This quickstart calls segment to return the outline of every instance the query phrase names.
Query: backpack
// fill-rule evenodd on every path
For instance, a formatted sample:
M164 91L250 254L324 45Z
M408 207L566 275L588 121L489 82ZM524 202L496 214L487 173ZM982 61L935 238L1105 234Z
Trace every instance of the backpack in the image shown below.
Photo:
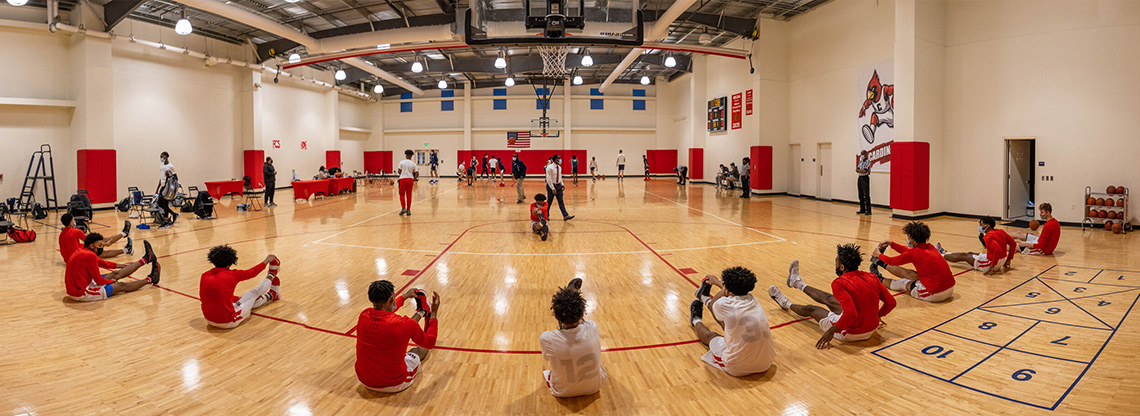
M71 196L68 205L68 212L75 216L81 216L86 217L89 219L93 218L93 209L89 198L84 194L75 194Z
M34 219L39 220L46 218L47 216L46 210L44 208L40 203L34 203L32 207L31 213L32 213ZM34 231L33 233L33 241L34 239Z
M27 230L21 229L17 227L13 227L8 232L9 237L14 241L18 243L34 242L36 238L36 234L34 230Z
M164 199L169 200L173 200L177 197L179 188L179 184L178 180L177 175L172 175L167 177L160 191L160 196Z
M212 218L213 214L213 201L208 191L199 191L195 200L193 203L193 211L199 219L205 219Z
M129 211L131 204L130 197L126 197L119 202L115 206L117 210L121 212L125 212Z
M191 213L195 211L195 201L190 200L186 199L183 203L180 208L180 212L185 213Z

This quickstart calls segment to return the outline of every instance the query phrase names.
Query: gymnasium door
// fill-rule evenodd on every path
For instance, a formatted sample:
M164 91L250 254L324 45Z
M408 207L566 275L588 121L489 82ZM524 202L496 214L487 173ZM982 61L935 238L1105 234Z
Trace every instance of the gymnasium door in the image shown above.
M803 167L801 151L801 147L798 143L790 146L790 162L788 166L788 194L797 196L801 195L801 188L800 184L803 173Z
M1006 218L1011 219L1024 218L1031 219L1034 214L1026 208L1029 201L1034 201L1035 149L1035 141L1031 139L1007 139L1007 167Z
M832 200L831 179L831 143L819 143L817 164L818 178L818 193L817 197L822 200Z

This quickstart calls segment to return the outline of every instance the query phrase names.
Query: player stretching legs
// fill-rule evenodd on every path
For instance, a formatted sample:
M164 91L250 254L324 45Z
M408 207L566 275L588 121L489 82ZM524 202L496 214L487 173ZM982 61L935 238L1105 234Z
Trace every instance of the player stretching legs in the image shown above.
M531 216L530 214L532 232L541 236L542 241L546 241L549 235L549 225L548 227L550 205L545 203L547 197L543 194L536 194L534 198L535 202L530 206Z
M1017 242L1005 231L995 228L997 222L991 217L985 217L979 220L978 231L983 234L982 240L986 248L986 253L975 253L971 252L953 253L943 249L940 243L935 246L942 254L944 259L949 262L961 262L971 265L974 270L981 271L986 276L1002 273L1012 268L1011 262L1016 253ZM1005 261L1000 269L995 267L997 260L1005 257Z
M806 285L799 276L799 260L792 261L786 283L789 287L801 290L815 301L827 307L793 304L780 291L776 286L770 286L769 295L782 309L790 310L798 315L815 319L824 333L815 346L819 349L830 348L832 339L849 342L866 340L871 337L879 325L881 317L885 316L897 306L895 299L873 274L857 270L862 260L858 245L852 244L837 246L837 254L835 262L835 272L838 277L832 281L831 286L834 295ZM879 306L880 299L884 305Z
M870 272L878 276L883 285L893 291L904 291L917 299L929 302L938 302L952 298L955 280L947 262L933 245L929 244L930 230L923 222L914 221L904 226L903 230L907 237L907 246L888 241L881 242L872 253L870 263ZM888 256L884 252L889 246L900 254L894 257ZM883 268L898 279L885 278L878 269ZM913 264L915 270L900 267L906 264Z
M402 296L395 296L395 286L387 280L379 280L371 283L368 290L368 297L373 306L361 312L358 319L355 370L359 380L368 389L383 393L398 393L411 386L419 372L421 364L428 358L429 350L435 347L438 329L439 295L434 293L429 307L426 292L420 289L410 289ZM418 311L410 318L394 314L408 298L414 298ZM417 323L422 318L428 318L422 330ZM409 340L419 345L408 351Z
M280 263L276 256L270 254L260 263L248 270L230 270L237 262L238 258L235 250L227 245L213 247L208 254L208 261L216 267L201 275L200 286L201 308L208 325L218 328L227 329L236 327L252 315L252 309L259 308L273 301L280 299L280 281L277 275ZM234 295L236 287L239 282L251 279L268 268L268 272L266 277L261 283L238 298Z
M121 233L105 238L98 248L92 249L99 258L106 258L115 257L124 254L129 255L133 255L133 241L130 239L131 225L130 221L125 221L123 229ZM60 216L61 222L64 226L58 239L60 252L66 264L73 253L83 246L86 236L83 232L77 228L73 227L73 217L71 213L66 213ZM122 238L127 238L127 243L121 250L117 249L112 250L104 249Z
M586 301L581 294L582 279L576 277L565 287L560 289L553 295L551 308L559 326L557 331L546 331L540 335L540 344L543 357L550 365L550 370L543 371L543 377L552 395L561 398L597 394L607 378L606 368L601 364L601 351L599 331L596 323L584 319L586 308Z
M1010 235L1016 240L1019 247L1022 248L1022 253L1028 255L1052 255L1059 241L1060 231L1059 223L1051 214L1051 204L1047 203L1043 203L1039 205L1039 211L1041 218L1046 221L1041 225L1041 231L1039 236L1030 232L1015 231Z
M101 234L93 233L86 236L83 247L76 250L67 263L65 271L65 288L68 295L73 301L86 302L104 300L116 294L135 291L148 284L159 284L161 266L148 241L144 241L145 253L142 259L136 262L121 264L108 262L99 258L94 252L102 247L105 240ZM146 279L128 282L119 282L147 264L151 264L151 272ZM106 275L100 275L99 268L114 270Z
M697 299L690 304L690 323L701 342L709 347L709 351L701 359L735 378L766 371L774 361L775 353L767 317L757 301L750 293L755 288L756 276L749 270L742 267L733 267L723 270L720 276L708 275L696 292ZM703 309L705 305L724 330L724 337L709 329L702 321ZM715 296L711 296L711 286L721 288Z

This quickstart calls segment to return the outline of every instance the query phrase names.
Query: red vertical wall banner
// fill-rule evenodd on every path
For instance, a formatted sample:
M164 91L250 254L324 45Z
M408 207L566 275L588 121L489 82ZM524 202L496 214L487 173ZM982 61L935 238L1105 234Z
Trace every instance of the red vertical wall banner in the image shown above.
M386 172L392 172L392 151L364 151L364 168L367 172L376 173L382 170Z
M929 164L930 144L923 142L893 142L891 146L890 197L890 206L895 209L914 211L929 209Z
M258 189L264 187L264 181L263 168L265 161L265 155L264 150L245 150L243 156L243 168L244 176L249 176L252 188ZM210 178L213 180L226 179L224 178Z
M750 185L751 189L766 190L771 190L773 182L773 148L770 146L752 146L750 149L750 159L751 164L750 171Z
M740 129L742 126L742 94L738 93L733 95L731 101L731 129Z
M646 151L647 158L649 162L651 174L674 174L673 169L678 166L677 160L678 152L676 149L661 149L653 150L651 149ZM631 171L632 167L637 166L635 161L633 165L627 163L627 172ZM632 172L637 172L634 169Z
M107 203L116 202L117 171L116 156L116 151L112 149L82 149L77 151L77 183L78 189L86 190L92 203ZM63 204L69 200L72 193L65 189L61 196Z
M754 90L750 89L745 92L745 101L744 105L745 111L745 115L753 115L753 91Z
M326 168L341 167L341 154L339 150L326 150Z
M694 180L703 179L703 148L689 148L689 178Z

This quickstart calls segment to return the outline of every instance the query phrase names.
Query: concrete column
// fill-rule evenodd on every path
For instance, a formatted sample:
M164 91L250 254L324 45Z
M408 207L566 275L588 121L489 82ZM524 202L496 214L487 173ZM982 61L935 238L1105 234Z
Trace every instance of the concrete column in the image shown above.
M262 112L263 114L262 94L258 85L262 85L262 72L257 70L249 70L244 72L240 91L241 99L241 150L265 150L266 146L263 141Z
M564 128L562 134L564 138L563 141L563 150L573 150L572 139L572 101L571 92L572 82L568 77L564 82L563 97L563 116L562 121Z
M931 178L938 178L942 170L942 161L938 156L943 145L944 81L944 61L946 30L946 6L944 0L895 0L895 18L894 73L895 81L894 118L895 142L930 142L929 174ZM915 216L942 211L940 186L937 181L930 181L929 186L930 205L928 209L919 211L893 210L896 215Z
M690 87L691 106L692 132L691 140L686 144L683 138L679 148L705 148L707 134L707 101L709 100L706 82L708 70L708 55L694 54L692 58L692 69Z
M111 67L112 51L111 40L79 35L72 35L71 40L72 83L75 96L76 106L71 125L71 136L76 149L114 149L114 117L113 76Z
M463 116L464 120L464 137L460 150L473 150L473 134L472 130L473 126L473 113L474 107L472 103L472 87L469 81L463 83L463 104L464 112Z

